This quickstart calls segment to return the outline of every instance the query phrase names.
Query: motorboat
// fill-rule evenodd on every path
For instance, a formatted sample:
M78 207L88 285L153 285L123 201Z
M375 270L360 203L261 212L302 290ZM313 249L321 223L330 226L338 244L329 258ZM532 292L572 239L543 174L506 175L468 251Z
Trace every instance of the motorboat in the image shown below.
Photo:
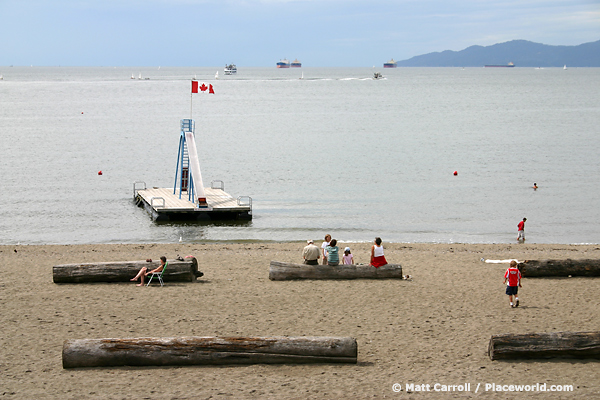
M230 64L225 66L224 71L225 75L229 75L236 74L237 72L237 68L235 64Z

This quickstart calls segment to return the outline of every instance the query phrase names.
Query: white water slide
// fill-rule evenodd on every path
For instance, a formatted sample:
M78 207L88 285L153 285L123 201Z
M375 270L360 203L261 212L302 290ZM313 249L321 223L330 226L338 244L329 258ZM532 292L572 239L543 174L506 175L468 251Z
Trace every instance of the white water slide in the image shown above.
M194 199L194 203L199 198L204 199L206 198L200 167L196 145L194 136L192 132L185 132L185 137L188 150L189 161L194 188L194 192L196 195L196 199Z

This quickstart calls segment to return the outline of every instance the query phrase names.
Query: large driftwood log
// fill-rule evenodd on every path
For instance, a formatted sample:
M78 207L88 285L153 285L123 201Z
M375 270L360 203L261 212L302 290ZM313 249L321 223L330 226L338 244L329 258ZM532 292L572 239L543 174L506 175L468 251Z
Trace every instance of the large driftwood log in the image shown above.
M157 366L221 364L249 364L266 363L270 364L293 363L357 363L357 340L349 337L172 337L170 338L117 338L65 340L62 354L63 368L128 366Z
M583 260L577 260L568 259L564 260L527 260L517 265L524 277L556 277L581 276L600 276L600 260L587 259Z
M373 267L369 265L342 265L336 266L297 264L272 261L270 262L269 280L285 280L308 279L387 279L391 278L402 279L402 269L401 265L395 264L388 264L378 268Z
M600 359L600 332L556 332L550 333L512 334L493 335L490 340L488 350L488 354L492 360L503 359L534 358L591 358Z
M160 261L154 261L150 262L142 261L124 261L120 262L109 262L87 263L57 265L53 267L53 281L56 283L80 283L103 282L127 282L136 275L141 268L145 266L149 270L155 269L160 265ZM168 265L163 277L164 282L185 281L193 282L198 277L204 275L198 271L198 266L196 258L187 258L183 261L177 260L168 260Z

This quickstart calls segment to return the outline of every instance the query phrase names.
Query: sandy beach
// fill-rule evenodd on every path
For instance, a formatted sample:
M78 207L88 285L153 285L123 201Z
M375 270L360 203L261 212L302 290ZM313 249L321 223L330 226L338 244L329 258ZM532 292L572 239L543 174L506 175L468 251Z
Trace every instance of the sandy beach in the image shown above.
M486 352L492 334L600 330L600 278L526 278L520 291L521 307L510 309L502 280L507 264L486 264L480 259L599 259L600 245L510 244L384 244L387 262L400 264L412 280L287 281L277 283L268 279L269 261L300 262L304 242L266 243L0 246L1 350L0 394L7 399L250 399L398 399L497 398L550 399L600 398L600 369L598 361L563 360L491 361ZM194 336L284 336L351 336L358 341L358 364L278 365L63 369L60 357L65 339ZM180 256L194 255L204 276L194 283L168 283L163 287L139 288L134 283L92 284L53 284L52 266L67 263L156 259L163 255L170 259ZM535 392L505 393L484 390L491 383L498 385L573 385L573 392ZM368 263L370 244L339 243L339 247L351 246L356 263ZM434 392L433 384L452 385L470 384L470 391ZM429 393L404 390L407 383L432 385ZM391 389L396 382L404 389L398 394Z

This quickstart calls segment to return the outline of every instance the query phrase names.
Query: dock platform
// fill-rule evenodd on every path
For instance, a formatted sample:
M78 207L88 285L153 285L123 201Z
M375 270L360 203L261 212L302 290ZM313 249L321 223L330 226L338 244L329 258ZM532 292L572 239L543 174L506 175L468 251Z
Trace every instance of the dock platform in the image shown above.
M144 207L151 215L154 221L160 222L167 221L205 221L228 220L252 220L252 199L246 195L235 198L227 193L222 188L214 187L204 188L207 206L201 207L189 200L187 192L182 192L181 197L173 192L173 188L146 188L144 182L135 182L134 187L134 201L140 207ZM143 188L139 188L139 184L143 184Z
M173 188L147 188L146 183L142 181L133 182L133 196L135 204L146 209L151 215L154 221L211 221L234 220L252 220L252 198L248 196L240 196L235 198L224 191L224 183L220 180L212 181L210 187L204 188L195 137L195 122L191 119L182 119L180 123L180 130L176 172Z

